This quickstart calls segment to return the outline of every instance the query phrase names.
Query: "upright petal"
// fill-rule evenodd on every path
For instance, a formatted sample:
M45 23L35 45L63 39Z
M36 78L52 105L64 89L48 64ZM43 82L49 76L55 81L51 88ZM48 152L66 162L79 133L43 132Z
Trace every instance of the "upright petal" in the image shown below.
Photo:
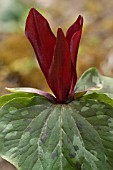
M61 28L59 28L57 34L57 39L54 54L54 56L51 67L50 66L49 79L49 84L52 90L56 97L58 102L65 102L66 99L68 95L70 86L71 74L71 62L70 58L69 47L63 32Z
M77 79L76 67L77 55L80 41L81 37L83 22L83 18L80 16L79 16L76 22L71 26L67 32L67 40L70 45L70 53L72 64L71 75L72 73L71 78L70 91L69 96L72 96L74 93L74 89Z
M52 61L53 56L54 48L56 41L56 39L51 30L49 25L47 21L38 11L33 8L32 8L29 13L26 23L25 33L32 45L36 54L38 60L41 68L46 78L47 78L49 69Z
M70 45L70 52L73 66L76 67L76 63L78 50L81 37L82 29L80 30L74 34L71 40Z
M70 27L67 31L66 36L66 38L69 44L70 44L72 36L78 31L82 28L83 22L83 18L80 14L79 17L77 19Z
M74 88L77 80L76 65L77 60L77 56L79 45L80 40L81 36L81 34L82 30L80 30L74 34L71 40L70 45L70 53L72 64L71 75L72 73L71 78L70 91L69 95L73 95L74 93Z

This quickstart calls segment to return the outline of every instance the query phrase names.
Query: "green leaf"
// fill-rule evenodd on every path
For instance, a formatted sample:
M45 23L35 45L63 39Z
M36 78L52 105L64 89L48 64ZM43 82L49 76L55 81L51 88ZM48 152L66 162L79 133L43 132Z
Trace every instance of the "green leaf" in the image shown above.
M92 89L94 86L95 90L93 90L99 93L105 93L109 95L111 97L113 97L113 78L107 77L104 76L99 73L96 68L91 68L87 70L81 77L78 81L77 83L76 90L77 92L86 91ZM102 87L99 91L98 88L99 87L102 86ZM97 91L96 89L97 86Z
M11 100L6 102L0 109L0 152L1 156L9 161L15 165L18 170L112 170L113 168L113 107L105 103L98 101L94 101L87 98L83 100L82 99L74 101L68 104L53 104L47 100L43 97L39 96L28 96L24 97L20 96L20 97L11 99Z
M10 100L15 98L22 97L32 97L35 95L31 93L12 93L14 94L9 94L1 96L0 97L0 108Z
M84 98L85 100L90 99L96 100L102 102L103 102L112 106L113 106L113 99L112 99L105 94L99 94L95 92L91 94L88 94L82 97L82 101Z

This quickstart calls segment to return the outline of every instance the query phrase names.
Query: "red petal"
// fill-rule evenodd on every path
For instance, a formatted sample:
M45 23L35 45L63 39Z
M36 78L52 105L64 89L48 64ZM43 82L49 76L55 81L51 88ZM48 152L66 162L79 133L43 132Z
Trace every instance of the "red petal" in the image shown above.
M29 13L26 23L25 33L32 45L36 54L38 60L41 68L47 79L49 69L52 61L53 56L54 48L56 41L56 39L52 32L48 23L46 19L37 11L33 8L32 8Z
M78 50L81 37L82 30L81 30L77 32L73 35L73 36L70 43L70 50L72 62L73 66L76 67L76 63Z
M82 29L83 23L83 17L79 15L79 16L76 21L75 21L73 25L71 25L71 27L67 30L66 37L67 40L70 45L70 43L71 39L74 34L81 29Z
M66 37L68 42L70 45L70 52L72 64L71 69L71 75L72 73L71 77L70 88L69 96L72 96L74 92L74 88L77 80L76 65L77 57L78 50L81 36L83 23L83 17L79 16L75 23L68 29Z
M71 66L72 70L72 73L71 78L72 78L70 86L70 95L73 95L74 91L74 89L77 79L76 66L77 56L79 44L81 36L81 34L82 30L81 30L77 32L73 35L73 36L71 40L70 47L70 52L72 64L72 68Z
M59 103L60 101L61 103L65 101L68 95L70 86L71 72L71 61L69 51L69 47L63 32L61 28L59 28L57 34L57 40L55 49L54 54L54 56L51 67L50 66L49 79L49 84Z

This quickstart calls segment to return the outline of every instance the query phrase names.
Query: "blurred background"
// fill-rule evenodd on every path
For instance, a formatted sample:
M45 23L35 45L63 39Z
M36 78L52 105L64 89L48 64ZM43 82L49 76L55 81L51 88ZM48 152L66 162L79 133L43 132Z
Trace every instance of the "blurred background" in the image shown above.
M61 26L65 32L68 28L76 19L79 14L84 15L84 27L78 56L77 67L78 79L84 71L90 67L96 67L104 75L113 77L113 1L111 0L109 2L105 0L68 0L29 0L0 0L0 95L7 93L4 87L32 87L48 91L50 91L43 76L35 57L35 55L31 46L24 34L25 21L29 11L31 7L37 8L48 20L55 35L57 30L58 26ZM1 158L0 169L3 170L12 170L15 168L7 167L6 169L7 162L4 162Z

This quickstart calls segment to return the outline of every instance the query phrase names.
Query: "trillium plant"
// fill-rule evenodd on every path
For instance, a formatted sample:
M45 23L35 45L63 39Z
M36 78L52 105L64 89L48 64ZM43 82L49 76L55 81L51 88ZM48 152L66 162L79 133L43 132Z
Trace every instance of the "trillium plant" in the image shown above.
M81 37L83 22L83 17L79 16L72 26L70 26L65 36L61 28L58 28L57 37L53 34L47 21L38 11L33 8L30 11L26 22L25 33L33 48L42 71L53 94L48 93L34 88L7 88L11 93L0 97L0 155L5 159L12 163L18 170L113 170L113 79L108 77L103 76L94 68L88 69L77 82L76 62L79 44Z

